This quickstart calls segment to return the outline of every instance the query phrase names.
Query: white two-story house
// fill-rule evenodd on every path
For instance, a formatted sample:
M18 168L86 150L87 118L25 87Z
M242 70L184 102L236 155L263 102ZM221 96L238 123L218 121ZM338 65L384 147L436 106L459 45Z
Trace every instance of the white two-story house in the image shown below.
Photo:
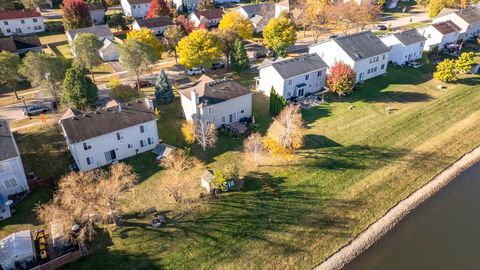
M275 17L276 7L274 4L266 3L258 4L245 5L238 8L234 11L241 15L245 18L249 19L252 23L254 27L254 31L257 33L261 33L270 20ZM282 10L277 10L280 12Z
M168 26L173 25L173 23L172 19L168 16L158 16L160 17L149 18L139 19L135 20L132 24L132 29L137 30L142 30L140 29L145 28L149 29L154 32L156 36L162 35L165 30Z
M69 149L80 171L85 171L104 166L146 151L153 150L159 141L159 137L157 127L157 118L153 110L153 102L147 98L120 104L116 103L93 112L81 113L69 109L59 121Z
M461 28L451 21L449 20L444 22L434 23L424 28L419 28L418 31L421 34L427 39L425 43L424 50L426 51L430 51L434 48L442 49L449 45L449 44L453 44L457 42Z
M131 16L135 18L142 18L146 17L148 11L150 6L150 0L120 0L120 4L122 9L125 16Z
M96 3L92 3L88 4L89 11L92 22L93 25L104 24L105 22L105 12L106 10L104 5L100 2L94 2Z
M0 194L2 197L2 202L8 201L8 196L23 192L29 189L21 157L17 145L6 120L0 120Z
M191 20L197 28L202 24L208 28L219 26L218 25L223 16L224 12L222 9L212 9L214 10L209 10L199 11L197 10L193 12L189 15L189 20Z
M383 43L390 48L390 56L389 58L391 62L401 65L411 61L414 61L422 57L423 49L425 44L426 38L419 33L416 29L411 29L403 31L384 36L380 38Z
M45 26L41 14L36 10L7 10L5 11L0 11L0 32L5 36L18 35L22 35L43 32L45 31Z
M370 31L365 31L349 35L338 37L312 45L309 49L309 53L317 53L325 62L330 68L337 62L343 62L351 66L356 73L356 80L357 82L369 79L383 74L386 72L389 59L390 48L385 45L379 38Z
M459 33L458 39L465 40L471 39L480 36L480 8L469 8L461 10L455 10L444 8L440 13L433 21L433 23L445 22L446 21L451 21L461 29Z
M197 81L187 88L180 90L181 102L185 117L188 121L199 120L214 124L217 128L224 124L229 124L237 122L243 118L252 116L252 94L250 90L231 80L215 80L203 74Z
M312 54L308 54L285 60L283 59L272 62L267 60L259 66L259 75L256 84L259 91L269 96L272 88L281 96L282 96L288 100L295 97L302 97L309 93L314 93L322 90L325 85L326 75L328 66L320 57L317 53Z

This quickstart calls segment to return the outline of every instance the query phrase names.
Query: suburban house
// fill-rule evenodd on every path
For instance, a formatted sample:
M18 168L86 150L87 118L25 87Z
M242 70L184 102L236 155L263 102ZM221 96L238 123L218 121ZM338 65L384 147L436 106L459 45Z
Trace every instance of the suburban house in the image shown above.
M274 4L263 3L265 4L259 4L247 5L239 7L236 11L244 17L250 19L254 27L255 33L259 33L263 32L264 27L268 24L269 20L275 17L276 8Z
M43 32L45 31L45 26L41 14L36 10L12 10L0 11L0 31L4 36L19 35L29 34Z
M427 39L425 43L424 50L429 51L435 48L442 49L450 44L454 44L457 42L458 38L461 28L451 21L449 20L443 22L435 23L423 28L419 28L418 31L421 34Z
M132 25L132 29L136 30L140 30L142 28L147 28L154 32L156 36L162 35L168 25L173 25L173 23L172 19L168 16L160 16L158 17L152 18L138 19L134 21Z
M1 205L5 203L9 196L29 190L25 172L20 154L15 140L6 120L0 120L0 185Z
M41 53L42 51L42 45L39 38L36 36L10 36L12 37L0 38L0 51L6 51L17 54L21 56L26 54L29 51Z
M146 17L147 13L148 12L151 0L120 0L120 4L122 9L125 16L131 16L135 18L142 18Z
M101 41L105 40L103 39L108 39L112 41L114 40L114 36L109 27L109 26L105 24L106 25L97 25L89 27L84 28L72 29L66 31L67 39L70 44L74 39L75 39L78 34L82 34L87 33L96 35L99 39Z
M456 10L444 8L440 13L433 21L433 23L445 22L446 21L451 21L461 29L459 33L458 39L465 40L471 39L480 36L480 8L469 8L461 10Z
M380 37L380 38L383 43L390 48L390 61L397 64L402 65L408 62L416 60L421 58L426 39L426 38L419 33L416 29L411 29Z
M88 6L90 15L92 22L93 25L104 24L105 22L105 13L106 9L104 5L100 2L96 2L92 3L89 3Z
M326 75L328 66L320 57L317 53L307 54L293 58L284 60L284 59L275 61L265 60L259 67L259 75L256 84L259 91L269 96L272 88L281 96L285 97L288 100L295 97L304 97L306 94L321 91L325 85Z
M198 4L199 0L173 0L173 6L178 10L185 12L190 12L196 9L196 7Z
M252 116L252 94L250 90L231 80L215 80L203 74L197 81L187 88L180 90L181 103L186 120L195 120L199 119L213 124L218 128L223 124L229 124L237 122L241 119Z
M221 9L215 9L211 10L207 10L201 11L196 10L189 15L189 20L191 20L197 28L202 24L208 28L215 27L217 27L224 13L225 12Z
M103 41L103 45L99 50L99 54L103 61L115 61L119 59L119 46L114 42L108 39L104 39Z
M336 62L343 62L351 66L356 73L357 78L357 82L369 79L386 73L390 49L374 34L370 31L365 31L361 32L334 38L310 46L309 51L311 53L317 53L326 63L331 68Z
M153 150L159 141L157 126L157 118L153 110L153 104L151 100L147 98L120 104L115 102L102 109L91 112L83 113L70 109L63 115L59 122L61 126L66 139L66 143L80 171L85 171L104 166L143 152Z

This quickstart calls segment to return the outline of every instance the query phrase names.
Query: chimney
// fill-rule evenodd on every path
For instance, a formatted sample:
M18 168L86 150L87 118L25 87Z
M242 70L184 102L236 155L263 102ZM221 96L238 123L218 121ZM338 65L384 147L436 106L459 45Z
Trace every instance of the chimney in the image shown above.
M151 110L154 110L153 101L151 100L149 96L148 95L145 99L145 101L148 106Z

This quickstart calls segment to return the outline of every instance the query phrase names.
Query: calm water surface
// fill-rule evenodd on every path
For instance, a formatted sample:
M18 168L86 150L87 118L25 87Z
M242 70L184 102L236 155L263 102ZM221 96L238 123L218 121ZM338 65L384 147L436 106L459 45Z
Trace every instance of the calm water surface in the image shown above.
M394 270L441 270L445 269L460 270L480 269L480 164L477 164L460 175L448 185L409 214L377 243L344 268L346 270L373 270L377 269Z

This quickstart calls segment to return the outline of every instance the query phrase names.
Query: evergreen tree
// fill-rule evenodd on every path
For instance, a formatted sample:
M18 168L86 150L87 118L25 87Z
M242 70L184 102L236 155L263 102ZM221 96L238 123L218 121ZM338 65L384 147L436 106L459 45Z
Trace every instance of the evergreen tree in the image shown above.
M167 104L172 102L174 97L172 87L165 72L162 70L158 75L156 80L155 87L155 102L158 104Z
M81 110L85 110L89 108L95 108L96 103L98 96L98 89L96 85L91 81L91 79L85 76L80 67L76 66L75 67L68 69L65 75L65 79L63 83L64 90L62 98L62 102L66 103L75 108Z
M237 39L234 43L233 47L233 51L231 57L231 64L233 69L238 72L243 71L249 69L249 61L248 56L245 49L243 41L241 39Z
M272 88L270 94L270 98L269 103L270 113L275 116L279 114L288 104L287 100L282 96L278 95L273 87Z

